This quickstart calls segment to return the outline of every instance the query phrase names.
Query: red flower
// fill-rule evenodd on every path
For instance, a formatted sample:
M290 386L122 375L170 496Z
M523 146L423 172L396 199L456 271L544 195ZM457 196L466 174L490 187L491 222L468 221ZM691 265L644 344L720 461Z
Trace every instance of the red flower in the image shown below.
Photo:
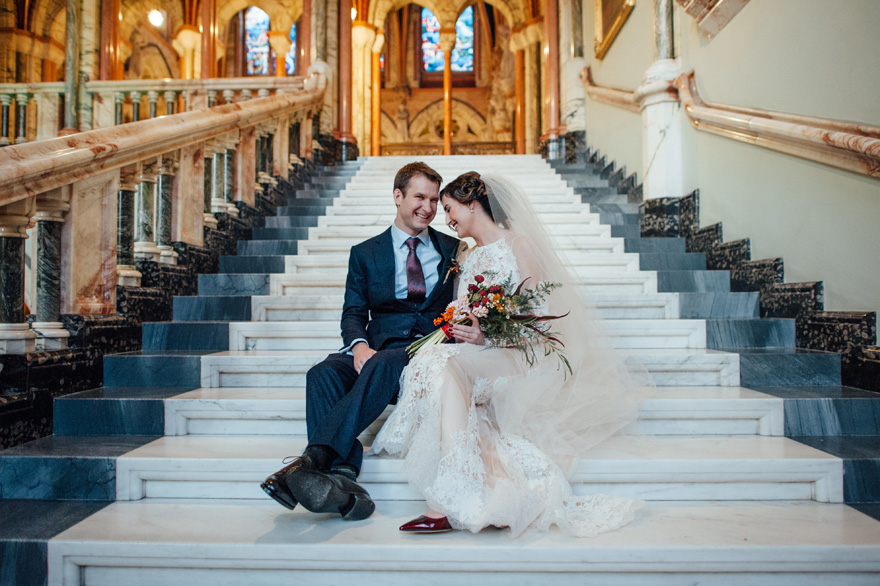
M489 292L493 294L501 294L502 290L501 286L497 285L494 285L489 288Z
M485 289L481 289L479 292L479 293L481 297L485 297L488 295L488 291Z
M478 289L477 285L473 284L469 284L467 289L469 292L474 293L478 290Z
M474 279L477 283L481 283L484 281L484 277L481 275L477 275Z

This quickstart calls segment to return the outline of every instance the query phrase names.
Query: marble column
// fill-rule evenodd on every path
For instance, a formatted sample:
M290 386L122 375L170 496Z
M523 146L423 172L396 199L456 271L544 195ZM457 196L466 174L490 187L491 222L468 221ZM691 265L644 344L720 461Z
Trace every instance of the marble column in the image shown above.
M29 223L33 205L33 197L0 207L0 354L21 354L35 351L36 333L29 329L24 311L25 273L25 250L26 228Z
M371 145L372 126L370 122L372 95L370 90L372 83L372 47L376 37L376 29L366 22L356 21L352 28L352 116L353 120L352 131L359 145Z
M197 246L204 246L204 202L205 196L203 190L205 185L204 174L205 152L204 143L198 143L180 148L178 165L174 178L172 200L172 242L183 242Z
M204 152L203 167L204 171L203 176L203 195L204 193L203 221L205 225L211 228L216 228L218 224L217 220L213 214L214 186L214 177L213 166L215 145L212 143L206 143Z
M137 123L140 119L140 113L141 93L136 91L131 91L130 96L132 103L132 121Z
M547 106L547 118L544 123L545 132L542 138L547 141L548 149L548 159L555 159L564 158L565 154L564 150L565 146L564 139L560 140L566 130L560 125L559 56L559 41L558 0L544 0L544 31L546 75L546 94L545 99Z
M522 32L518 31L511 34L509 46L515 57L515 95L514 126L515 154L525 154L526 150L525 139L525 51L527 43L525 36Z
M143 165L135 198L134 247L135 258L153 261L158 261L161 253L156 245L155 236L155 203L157 178L156 173L156 162L152 161Z
M381 152L381 64L380 58L385 38L384 34L381 30L377 35L372 47L371 56L371 86L372 92L371 107L371 152L372 156L379 156Z
M352 5L352 0L339 0L338 52L338 101L339 107L338 126L334 133L334 137L339 143L339 152L336 160L355 160L358 155L357 141L352 132L352 24L350 16Z
M117 279L119 285L137 287L141 285L141 273L136 269L134 251L135 229L135 199L138 186L136 182L138 171L137 167L128 167L121 171L117 205Z
M157 114L157 109L159 94L157 91L151 91L153 90L147 92L148 103L149 113L149 119L156 118Z
M65 330L61 321L61 239L64 214L70 209L68 188L59 188L52 191L38 195L36 199L36 212L35 217L37 238L36 257L36 319L31 327L37 333L36 350L55 350L67 348L69 332Z
M80 29L82 0L66 0L65 58L65 76L64 89L65 97L64 128L61 135L79 132L80 62Z
M444 53L443 97L444 103L444 151L444 155L452 155L452 92L451 59L452 52L454 48L456 39L456 32L454 28L450 29L445 29L441 28L439 35L439 47Z
M171 115L175 114L177 96L177 92L173 91L164 91L163 97L166 103L166 115Z
M156 200L156 239L157 247L160 252L159 261L164 264L176 264L178 255L172 247L173 203L173 185L175 170L177 163L171 156L165 156L160 159L160 165L158 170Z
M284 77L287 75L286 70L286 55L289 53L292 43L290 39L289 30L287 32L281 31L274 31L270 30L268 33L268 41L271 48L274 51L276 59L275 68L275 77Z
M224 163L224 200L226 204L227 213L237 217L239 214L239 208L234 204L235 198L234 190L235 182L235 145L229 143L224 152L223 165Z
M115 125L121 125L123 120L123 106L125 98L125 94L122 92L116 92L114 96L114 119Z
M27 136L27 108L31 95L26 93L16 93L16 107L17 111L16 118L16 125L17 127L15 141L17 145L28 141Z
M290 121L288 117L281 117L276 120L274 127L274 138L272 142L272 163L271 170L273 177L280 177L286 181L288 178L289 156L290 150L289 146L290 132Z
M195 56L197 48L201 39L201 35L197 27L187 24L180 27L175 38L172 43L173 48L181 57L181 75L182 79L195 79Z
M202 29L201 34L201 68L200 73L202 79L210 79L216 77L216 53L217 27L216 19L217 13L216 0L203 0L200 4L200 12Z
M311 45L312 23L312 0L302 0L302 13L298 30L297 42L298 46L297 48L298 58L297 62L298 74L307 78L309 67L311 63Z
M256 152L257 148L256 128L252 126L241 129L238 147L235 152L236 159L234 167L235 171L235 199L251 206L255 205Z
M10 108L12 100L12 96L8 94L0 94L0 147L11 144L9 137Z
M100 79L104 81L117 79L117 67L120 26L119 16L121 8L121 0L103 0L101 4L101 27L100 50Z
M211 213L228 213L228 207L226 201L225 187L226 169L226 148L224 144L217 144L213 152L212 175L212 190Z
M642 161L643 195L645 200L669 197L679 197L683 195L682 114L674 80L681 74L680 60L675 57L673 26L673 0L653 0L654 16L654 62L647 70L643 82L635 91L634 98L641 108L642 118Z

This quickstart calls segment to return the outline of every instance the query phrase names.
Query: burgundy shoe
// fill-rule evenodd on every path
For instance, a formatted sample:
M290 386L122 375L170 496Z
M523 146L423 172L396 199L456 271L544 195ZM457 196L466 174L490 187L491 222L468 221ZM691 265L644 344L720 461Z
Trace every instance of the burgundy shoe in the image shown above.
M413 533L441 533L453 531L453 527L449 524L448 520L445 516L440 518L432 518L423 515L406 523L399 528L399 531Z

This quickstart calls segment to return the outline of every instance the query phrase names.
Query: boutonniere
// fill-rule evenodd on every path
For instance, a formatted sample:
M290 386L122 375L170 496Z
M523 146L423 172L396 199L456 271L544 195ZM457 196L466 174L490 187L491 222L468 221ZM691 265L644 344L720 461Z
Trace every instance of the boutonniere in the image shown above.
M454 255L449 262L448 266L443 282L444 285L448 280L451 274L456 274L460 273L460 267L458 259L462 251L467 247L466 243L462 242L459 246L457 250Z

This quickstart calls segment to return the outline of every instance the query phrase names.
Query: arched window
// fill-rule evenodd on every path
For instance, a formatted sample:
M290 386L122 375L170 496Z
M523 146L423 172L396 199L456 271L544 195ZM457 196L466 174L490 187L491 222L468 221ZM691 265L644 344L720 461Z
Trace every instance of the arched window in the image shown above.
M456 23L456 44L451 56L452 72L474 72L474 27L473 6L468 6L460 16ZM439 46L440 25L435 15L427 8L422 8L421 18L422 28L422 59L424 71L430 73L444 71L445 66L443 53Z
M256 7L251 7L246 10L245 21L246 75L267 75L269 71L269 45L268 41L269 17L267 13Z

